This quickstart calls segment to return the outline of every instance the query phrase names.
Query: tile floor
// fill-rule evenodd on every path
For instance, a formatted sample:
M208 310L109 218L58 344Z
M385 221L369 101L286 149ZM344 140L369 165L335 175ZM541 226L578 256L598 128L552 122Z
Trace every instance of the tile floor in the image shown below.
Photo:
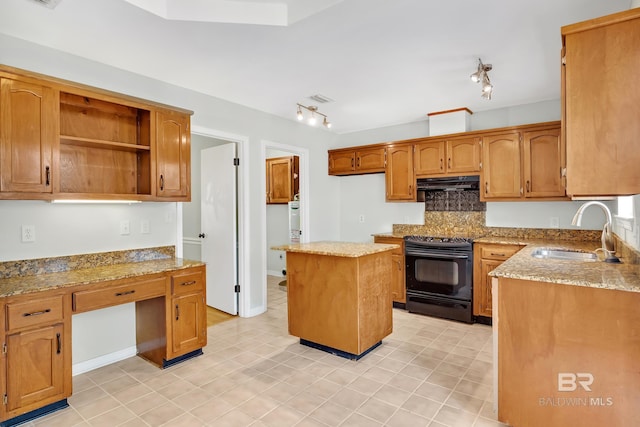
M268 277L268 313L252 318L236 318L210 327L204 355L162 371L137 357L132 358L74 377L70 407L28 424L32 427L109 426L255 426L319 426L452 426L501 426L492 411L492 351L490 326L469 325L417 315L394 309L394 331L381 346L357 362L351 361L300 345L298 339L287 334L286 292L278 286L280 278Z

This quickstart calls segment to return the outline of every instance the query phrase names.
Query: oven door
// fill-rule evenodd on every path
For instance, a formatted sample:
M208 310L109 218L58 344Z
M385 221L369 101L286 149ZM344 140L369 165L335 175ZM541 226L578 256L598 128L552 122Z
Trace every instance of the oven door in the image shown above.
M426 252L419 254L406 253L406 279L407 293L420 294L428 294L467 301L471 301L472 279L472 253L446 253L446 251Z

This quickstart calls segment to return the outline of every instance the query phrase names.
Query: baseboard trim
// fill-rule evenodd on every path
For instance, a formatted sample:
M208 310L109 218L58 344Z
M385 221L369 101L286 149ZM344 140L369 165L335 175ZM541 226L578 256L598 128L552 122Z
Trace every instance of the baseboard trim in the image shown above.
M74 376L91 371L110 364L135 356L137 353L136 345L125 349L94 358L86 361L76 363L72 365L72 375Z
M282 273L282 271L267 270L267 275L279 277L285 277Z

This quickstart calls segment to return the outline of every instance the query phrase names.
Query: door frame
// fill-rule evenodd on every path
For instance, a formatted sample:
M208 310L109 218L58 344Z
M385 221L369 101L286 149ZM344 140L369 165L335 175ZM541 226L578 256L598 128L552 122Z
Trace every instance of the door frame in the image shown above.
M307 148L274 142L269 140L261 140L260 184L261 194L264 195L266 187L266 168L267 150L271 149L283 151L291 153L299 157L299 175L300 207L301 213L300 220L302 233L300 239L301 244L309 241L310 230L309 179L309 151ZM261 239L262 273L261 277L262 283L262 291L265 298L265 310L267 305L267 228L267 215L266 202L263 197L260 204L261 225L262 225Z
M250 241L249 216L249 195L246 186L249 182L249 169L247 164L249 157L249 137L200 126L192 126L191 133L206 137L227 141L236 144L236 154L240 161L237 177L237 241L238 247L237 266L238 270L237 275L240 291L238 295L238 316L247 317L251 315L250 303L251 299L251 290L246 278L250 277L249 267L250 246L246 243ZM178 202L178 219L177 224L179 240L182 244L182 204Z

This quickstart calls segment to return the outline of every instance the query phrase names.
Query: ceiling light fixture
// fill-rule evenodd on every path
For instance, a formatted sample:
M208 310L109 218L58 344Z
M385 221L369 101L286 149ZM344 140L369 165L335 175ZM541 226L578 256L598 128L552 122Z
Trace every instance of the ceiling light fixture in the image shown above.
M304 117L302 113L302 109L304 109L311 113L308 119L308 123L314 127L317 123L317 119L316 115L322 116L323 120L322 124L327 128L331 128L332 124L328 120L327 116L324 114L319 112L317 106L305 106L297 103L298 110L297 108L297 117L300 121L304 119Z
M488 75L488 71L492 70L492 64L483 64L480 58L479 61L478 67L476 72L470 75L471 80L476 83L482 82L482 97L490 100L492 95L493 87L491 83Z

